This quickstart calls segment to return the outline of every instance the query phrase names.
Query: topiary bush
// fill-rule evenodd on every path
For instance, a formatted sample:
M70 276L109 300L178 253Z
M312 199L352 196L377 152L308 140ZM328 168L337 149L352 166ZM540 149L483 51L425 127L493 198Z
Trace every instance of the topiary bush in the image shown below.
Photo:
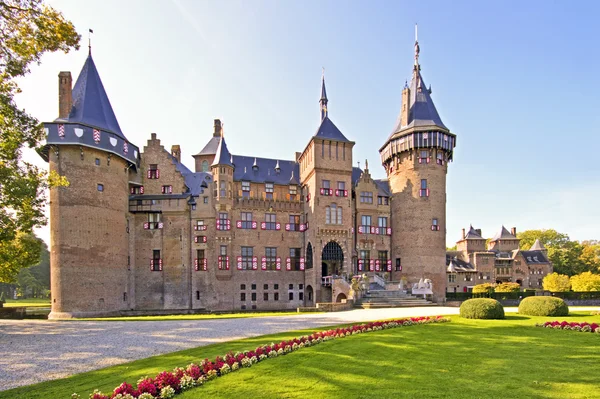
M519 314L534 316L567 316L569 313L569 308L562 298L543 296L531 296L523 299L520 303L518 309Z
M460 307L460 317L474 319L504 319L505 315L503 306L497 300L489 298L474 298L463 302Z

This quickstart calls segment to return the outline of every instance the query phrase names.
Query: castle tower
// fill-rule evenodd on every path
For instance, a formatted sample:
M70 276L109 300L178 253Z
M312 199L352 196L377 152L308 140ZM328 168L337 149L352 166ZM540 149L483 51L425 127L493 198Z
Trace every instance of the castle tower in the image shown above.
M327 106L328 102L323 76L321 85L320 108L320 126L298 159L300 166L300 179L305 197L305 221L308 227L305 233L304 250L306 259L305 280L308 303L335 301L330 279L323 279L323 277L353 273L352 258L352 208L351 204L352 164L352 151L355 143L347 139L329 118Z
M410 85L405 85L402 94L402 105L397 125L380 150L381 160L386 170L392 195L391 207L392 223L392 257L394 265L393 280L399 280L404 276L410 284L417 282L422 278L432 280L435 300L444 299L446 287L446 178L448 162L452 160L456 138L443 123L437 112L431 97L431 89L426 87L419 63L419 43L415 40L415 58Z
M211 138L202 150L197 154L193 155L195 162L195 172L210 172L210 169L215 156L217 153L217 149L220 141L223 134L223 126L220 119L214 119L214 126L213 135Z
M51 251L51 276L52 310L48 318L59 318L115 315L121 310L130 308L131 293L128 284L128 208L129 180L135 180L139 161L138 148L127 141L121 130L90 53L72 90L70 72L60 72L59 77L59 118L52 122L44 124L47 136L47 144L41 156L49 163L50 170L66 177L71 184L67 187L50 189Z

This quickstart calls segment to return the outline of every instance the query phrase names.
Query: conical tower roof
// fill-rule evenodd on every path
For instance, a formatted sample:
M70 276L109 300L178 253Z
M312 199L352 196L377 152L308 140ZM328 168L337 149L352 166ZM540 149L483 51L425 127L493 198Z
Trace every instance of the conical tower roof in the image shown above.
M215 157L212 166L223 165L234 167L231 154L228 149L224 137L221 137L217 148Z
M502 226L500 231L492 238L491 237L491 241L496 241L500 239L516 239L516 237L509 232L504 226Z
M530 249L531 250L544 250L546 249L544 245L538 240L540 239L536 239L536 240Z
M68 118L64 119L57 119L56 122L62 122L77 123L97 128L109 132L111 132L123 139L126 139L122 132L92 57L89 53L72 91L73 105Z

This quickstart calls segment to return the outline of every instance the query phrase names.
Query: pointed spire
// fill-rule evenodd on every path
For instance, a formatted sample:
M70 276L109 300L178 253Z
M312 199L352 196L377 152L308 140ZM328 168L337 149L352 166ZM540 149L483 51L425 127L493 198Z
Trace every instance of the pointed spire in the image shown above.
M276 173L279 173L281 169L280 170L279 160L277 160L275 168Z
M322 80L321 97L319 102L320 104L321 117L321 121L328 117L328 112L327 107L328 99L327 99L325 83L324 76L324 69L323 67L322 74Z
M224 137L221 137L219 142L214 160L211 166L224 165L234 167L232 160L232 156L227 147Z
M536 240L530 249L531 250L546 250L545 246L538 240L540 239L536 239Z
M414 51L415 49L415 54L414 59L415 57L414 65L414 69L418 71L419 70L420 70L419 62L418 58L419 59L420 48L418 42L418 26L419 25L415 24L415 46Z

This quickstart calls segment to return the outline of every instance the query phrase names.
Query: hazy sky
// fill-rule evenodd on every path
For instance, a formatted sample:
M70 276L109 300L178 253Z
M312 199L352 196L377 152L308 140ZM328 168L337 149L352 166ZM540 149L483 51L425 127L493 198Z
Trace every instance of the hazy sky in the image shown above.
M443 121L458 137L454 160L448 171L447 219L448 245L460 238L460 229L472 223L489 238L503 225L520 230L553 228L579 240L600 238L598 137L600 80L599 23L600 2L516 1L209 1L162 0L94 1L51 1L83 34L80 52L47 55L20 84L23 90L17 102L43 122L57 118L58 71L70 70L76 79L87 55L87 30L93 28L92 54L124 135L141 148L155 131L168 149L173 143L182 145L182 159L191 169L193 157L211 137L213 119L222 118L229 150L236 154L293 159L294 151L301 151L318 128L321 67L325 67L330 117L347 137L355 142L354 163L368 159L373 177L386 177L377 152L396 123L404 81L410 79L413 60L414 24L418 21L421 71ZM47 240L47 228L38 233Z

